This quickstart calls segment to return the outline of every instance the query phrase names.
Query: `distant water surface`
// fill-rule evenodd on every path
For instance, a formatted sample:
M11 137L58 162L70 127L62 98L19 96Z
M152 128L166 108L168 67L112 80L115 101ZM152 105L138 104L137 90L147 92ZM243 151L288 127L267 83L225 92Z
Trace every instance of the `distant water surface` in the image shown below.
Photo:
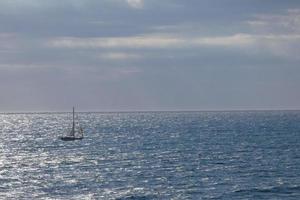
M66 133L71 124L71 113L57 114L53 113L35 114L0 114L0 199L117 199L121 200L178 199L300 199L300 111L248 111L246 112L156 112L134 113L79 113L78 118L85 131L85 137L82 141L63 142L57 138Z

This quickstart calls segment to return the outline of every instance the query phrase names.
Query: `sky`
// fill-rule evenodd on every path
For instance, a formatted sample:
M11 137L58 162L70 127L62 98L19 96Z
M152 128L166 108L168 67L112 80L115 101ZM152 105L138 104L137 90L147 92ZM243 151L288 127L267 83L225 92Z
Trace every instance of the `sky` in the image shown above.
M295 0L131 0L0 0L0 112L47 111L70 111L73 105L82 111L144 111L167 110L255 110L300 109L300 0Z

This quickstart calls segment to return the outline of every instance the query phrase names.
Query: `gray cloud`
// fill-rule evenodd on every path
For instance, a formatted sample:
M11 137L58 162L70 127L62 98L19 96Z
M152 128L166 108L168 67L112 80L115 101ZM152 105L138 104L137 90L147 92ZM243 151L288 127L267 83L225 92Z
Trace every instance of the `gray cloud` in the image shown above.
M3 96L0 101L0 110L61 110L73 104L79 105L84 109L112 110L203 109L300 108L300 104L294 101L300 97L296 90L300 83L299 72L299 59L297 53L300 49L299 14L299 3L295 1L246 0L242 2L237 0L225 0L221 2L216 0L205 1L191 0L187 2L179 0L105 0L101 1L95 0L84 1L74 0L60 1L56 0L0 1L0 91Z

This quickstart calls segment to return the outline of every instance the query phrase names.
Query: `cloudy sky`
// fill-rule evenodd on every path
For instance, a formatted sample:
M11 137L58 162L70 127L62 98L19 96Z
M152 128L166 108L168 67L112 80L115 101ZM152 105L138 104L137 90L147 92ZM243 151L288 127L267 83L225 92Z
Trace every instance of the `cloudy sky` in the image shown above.
M85 111L168 110L224 110L257 109L300 109L300 0L141 0L0 0L0 112L37 111L57 111L68 110L74 105Z

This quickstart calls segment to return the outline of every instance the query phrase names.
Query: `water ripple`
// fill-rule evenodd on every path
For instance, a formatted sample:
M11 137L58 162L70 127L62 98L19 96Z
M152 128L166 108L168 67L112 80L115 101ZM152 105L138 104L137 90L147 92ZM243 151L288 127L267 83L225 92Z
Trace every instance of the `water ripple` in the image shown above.
M300 113L289 111L273 112L160 112L138 113L81 113L78 117L87 134L82 141L64 142L58 139L70 128L70 114L0 114L0 199L117 199L121 200L140 199L300 199L300 146Z

